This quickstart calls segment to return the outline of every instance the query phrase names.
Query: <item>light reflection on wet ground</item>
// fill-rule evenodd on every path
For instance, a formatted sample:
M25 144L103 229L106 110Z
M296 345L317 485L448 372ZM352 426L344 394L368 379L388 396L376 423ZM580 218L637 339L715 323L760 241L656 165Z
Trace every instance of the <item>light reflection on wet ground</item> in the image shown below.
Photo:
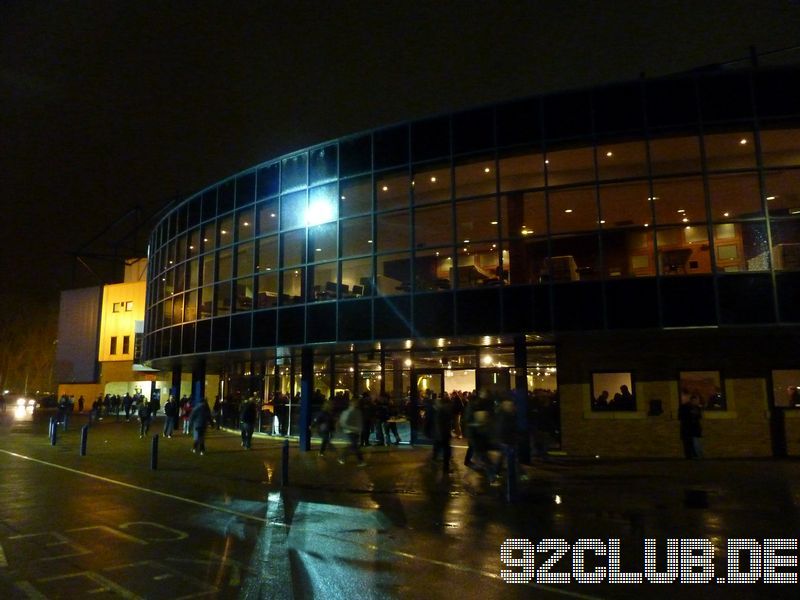
M79 597L87 594L155 598L193 597L268 598L360 597L364 598L543 597L571 596L613 598L641 597L641 586L565 585L545 588L505 585L500 579L499 547L506 538L622 539L623 567L640 570L644 537L657 538L662 548L668 538L697 537L710 539L724 562L725 540L736 537L791 537L797 535L800 463L764 461L628 461L556 460L525 470L518 503L506 504L502 488L489 487L483 476L456 463L449 478L427 460L427 451L369 449L366 469L340 465L332 458L290 451L291 485L281 494L274 475L280 471L280 443L257 438L251 453L240 449L236 435L213 432L208 441L209 452L203 458L190 453L187 439L161 440L159 471L150 471L147 440L137 440L135 423L110 423L92 429L88 457L77 457L77 433L69 430L54 449L39 432L0 432L0 449L107 478L96 479L0 452L0 543L8 566L0 566L0 598ZM701 586L648 586L646 594L663 598L796 597L796 586L742 586L733 591L721 585Z

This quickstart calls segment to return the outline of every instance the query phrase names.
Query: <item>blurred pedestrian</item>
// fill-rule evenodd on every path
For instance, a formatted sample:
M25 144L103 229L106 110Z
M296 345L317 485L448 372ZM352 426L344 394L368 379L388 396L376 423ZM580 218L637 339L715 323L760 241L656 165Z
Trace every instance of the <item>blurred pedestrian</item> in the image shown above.
M204 398L202 402L196 406L192 408L191 415L189 419L189 427L193 434L193 443L192 452L197 453L201 455L205 455L205 437L207 428L213 424L212 414L207 399Z
M164 437L171 438L175 427L175 418L178 412L178 408L177 403L174 397L170 395L164 406L164 416L165 414L163 433Z
M257 408L254 399L245 399L242 403L239 417L240 423L242 441L241 446L249 450L252 445L252 441L257 415Z
M345 464L346 459L349 454L355 454L358 461L358 466L367 466L360 449L360 439L363 426L363 417L357 397L350 400L348 408L343 411L340 416L339 423L341 428L346 434L349 440L349 444L342 453L338 460L339 464Z
M148 433L152 418L151 405L147 402L140 402L138 408L138 415L140 422L140 438L142 438Z
M321 444L319 452L319 456L324 456L327 449L333 447L331 440L335 427L335 419L333 411L333 405L331 400L325 400L322 405L321 409L317 415L313 419L312 425L315 426L321 438Z

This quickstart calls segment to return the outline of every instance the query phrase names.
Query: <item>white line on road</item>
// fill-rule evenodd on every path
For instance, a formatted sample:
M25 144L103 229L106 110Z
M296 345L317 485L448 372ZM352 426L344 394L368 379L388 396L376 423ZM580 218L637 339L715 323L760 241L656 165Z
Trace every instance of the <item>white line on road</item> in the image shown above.
M8 565L4 550L3 549L2 545L0 543L0 567L7 567Z
M23 459L108 483L190 504L212 510L229 514L268 525L290 529L291 525L280 522L271 521L269 513L266 518L167 493L143 487L38 459L6 450L0 449L2 453L18 458ZM498 574L467 566L428 558L418 555L397 550L381 548L373 544L338 540L356 544L371 550L385 552L400 557L445 567L456 571L469 572L497 580L501 579ZM540 590L583 600L600 600L598 597L569 591L564 589L537 584L528 584ZM280 518L276 510L271 516ZM275 507L272 500L269 507Z

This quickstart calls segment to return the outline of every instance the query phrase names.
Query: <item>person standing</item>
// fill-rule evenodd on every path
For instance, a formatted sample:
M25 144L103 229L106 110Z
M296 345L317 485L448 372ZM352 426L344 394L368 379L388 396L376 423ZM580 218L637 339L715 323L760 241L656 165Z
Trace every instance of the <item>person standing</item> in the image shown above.
M140 438L143 438L149 431L149 429L152 418L151 405L147 402L140 402L138 408L138 415L140 422Z
M190 432L190 418L192 410L191 400L187 397L183 396L181 400L181 405L180 409L181 413L181 417L183 421L183 425L182 429L183 433L188 435Z
M252 443L252 439L256 422L257 412L256 404L252 398L243 400L240 412L240 424L242 441L241 446L250 450Z
M357 466L367 466L360 449L360 441L363 424L363 416L359 404L359 398L354 398L350 400L348 408L344 410L340 416L339 424L341 428L348 436L349 444L342 453L338 460L339 464L345 464L346 459L349 454L354 453L359 462Z
M678 417L680 424L680 436L682 441L685 458L690 459L702 458L702 427L701 423L702 415L698 395L692 394L688 399L684 399L678 410Z
M205 438L206 430L212 422L212 414L207 399L204 398L202 402L196 406L192 408L189 420L189 427L193 434L193 443L192 452L204 455L205 451Z

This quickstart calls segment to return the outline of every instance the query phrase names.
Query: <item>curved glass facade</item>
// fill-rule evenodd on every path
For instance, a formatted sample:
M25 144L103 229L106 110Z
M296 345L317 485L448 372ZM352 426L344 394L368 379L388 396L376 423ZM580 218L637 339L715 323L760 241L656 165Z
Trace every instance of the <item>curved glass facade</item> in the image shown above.
M576 331L792 323L800 322L800 75L796 68L708 74L633 83L523 100L399 125L337 140L264 163L225 180L169 208L151 235L144 354L156 366L175 356L323 343Z

